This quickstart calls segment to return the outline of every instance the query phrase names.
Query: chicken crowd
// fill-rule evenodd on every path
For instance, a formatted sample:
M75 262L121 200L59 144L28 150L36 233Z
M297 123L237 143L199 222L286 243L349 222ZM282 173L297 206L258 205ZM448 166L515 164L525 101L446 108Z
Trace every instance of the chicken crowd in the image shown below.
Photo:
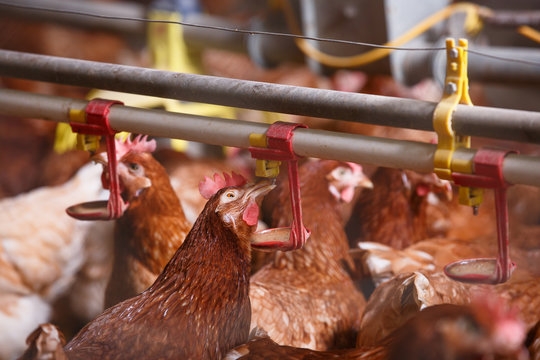
M281 175L275 183L250 178L249 164L222 160L194 160L180 154L156 151L156 140L139 136L117 141L117 165L124 210L118 219L107 221L83 221L70 218L64 210L74 203L107 198L109 157L104 152L96 154L64 184L39 188L1 201L3 223L1 236L2 282L2 358L41 359L135 358L230 359L474 359L524 359L537 357L540 290L538 252L534 245L538 216L523 216L517 197L510 201L513 234L521 235L510 251L517 268L509 281L495 286L455 282L442 273L445 265L458 259L496 254L495 217L485 215L480 233L466 237L452 236L453 218L459 210L451 185L431 174L420 174L405 170L377 168L368 177L361 165L330 160L304 159L298 169L304 224L312 233L302 249L266 252L251 249L252 234L261 226L275 228L288 226L292 220L288 179ZM199 192L199 202L186 205L181 198L188 193ZM525 196L524 203L538 193L517 188L511 195ZM198 182L175 179L184 167ZM31 205L47 202L47 211ZM199 214L194 220L186 218L186 212ZM492 226L493 233L484 236L485 226ZM486 213L493 199L486 197ZM467 225L474 232L474 216Z
M133 135L117 142L116 160L124 211L117 219L106 221L81 221L68 216L65 209L75 204L108 198L108 156L104 151L91 156L75 150L63 155L53 154L50 137L31 152L45 165L23 181L12 180L21 177L20 164L12 164L14 176L1 179L0 185L0 360L23 359L339 359L517 359L540 359L540 243L540 190L516 185L508 189L512 261L517 265L509 281L496 285L470 284L453 281L444 274L444 266L459 259L496 256L497 236L493 197L487 192L479 214L473 217L471 209L458 204L456 188L434 175L332 160L302 159L298 171L304 224L311 234L303 248L290 251L261 251L250 246L257 229L287 227L292 223L291 196L285 170L275 181L254 178L254 161L240 151L223 152L220 158L199 158L172 151L157 139ZM402 88L386 77L370 77L358 72L339 72L331 80L313 75L304 67L287 66L270 71L255 70L245 56L217 53L204 59L214 74L299 85L434 100L433 84L424 83L413 89ZM305 123L318 128L429 142L435 137L433 133L291 117L285 120ZM31 84L6 81L1 86L26 89ZM43 90L49 93L71 93L69 88ZM15 148L4 144L7 154L15 155ZM342 85L349 75L354 86ZM50 128L33 130L50 134ZM20 126L34 127L30 120ZM0 118L1 125L13 120Z

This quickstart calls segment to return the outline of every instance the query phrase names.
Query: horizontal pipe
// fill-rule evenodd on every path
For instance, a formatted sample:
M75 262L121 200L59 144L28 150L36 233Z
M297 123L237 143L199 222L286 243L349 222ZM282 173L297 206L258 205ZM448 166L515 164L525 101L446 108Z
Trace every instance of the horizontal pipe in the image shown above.
M52 9L60 11L77 12L115 17L146 18L146 10L143 5L132 2L100 2L78 1L54 0L18 0L10 4L0 4L0 17L17 19L31 21L41 21L73 26L89 29L109 31L122 34L129 35L144 36L146 31L146 24L138 21L132 21L113 19L99 18L71 13L65 13L40 10L33 10L24 7L41 7L45 9Z
M18 0L16 4L7 5L0 2L0 18L13 18L28 21L48 22L86 29L108 31L130 36L146 38L147 23L134 20L122 20L114 17L141 19L147 19L147 7L133 2L97 2L62 0ZM188 47L200 49L208 47L246 53L245 35L239 32L221 31L199 27L183 26L183 36ZM203 14L192 13L181 19L187 23L208 26L215 26L227 28L236 28L237 26L224 18ZM87 13L111 18L99 18L71 13L64 13L60 11ZM39 7L54 10L50 11L32 9Z
M539 48L515 47L481 46L474 45L469 49L473 52L468 52L468 75L469 81L476 81L484 83L523 84L528 84L532 85L540 83L540 52ZM401 70L403 74L402 81L406 84L412 85L428 77L433 77L440 80L444 80L446 65L446 52L410 51L404 57ZM415 46L426 48L433 47L433 43L424 42ZM514 59L517 61L504 61L496 58ZM478 53L486 54L480 56Z
M16 4L7 5L0 2L0 17L13 18L34 21L43 21L85 28L110 31L127 35L145 37L146 23L139 21L122 20L113 18L98 18L71 13L67 14L58 11L71 11L104 16L146 19L146 7L133 2L111 3L58 0L18 0ZM191 48L213 48L248 53L257 63L269 66L274 66L282 62L293 61L300 62L305 59L294 43L290 38L278 38L274 36L251 35L251 36L238 32L223 31L198 27L183 26L184 41ZM540 83L540 72L537 65L516 62L502 61L472 53L468 55L470 80L485 82L535 84ZM416 83L425 77L432 77L431 66L433 52L413 52L408 53L403 67L405 84ZM540 50L533 48L474 46L474 50L494 56L538 62L540 57ZM532 11L505 12L496 12L494 18L486 15L488 20L501 19L501 24L510 23L536 23L540 18L540 11ZM223 18L201 14L190 14L182 20L187 23L233 29L239 26ZM444 69L446 58L443 53L439 53L436 69ZM276 29L268 29L277 32L287 32L286 26L280 27ZM23 7L40 7L54 11L33 10ZM424 43L416 46L425 48L433 47L433 43ZM363 65L362 70L370 72L370 68ZM255 30L265 30L258 27L254 21ZM246 42L252 44L247 47Z
M540 11L532 9L530 10L508 10L486 11L481 11L479 15L481 16L483 22L487 24L498 26L509 27L516 27L520 26L525 25L533 27L540 26Z
M433 130L432 118L436 103L416 100L275 84L191 74L180 73L129 66L33 54L4 50L0 50L0 76L11 77L132 93L251 109L390 126L423 130ZM453 117L453 127L459 134L536 143L540 143L540 113L520 110L505 110L483 107L470 107L458 104Z
M432 144L380 138L320 130L298 128L293 138L293 147L296 154L303 156L340 160L388 167L409 169L421 172L433 172L433 156L436 146ZM270 125L244 121L223 119L176 113L159 110L140 109L124 106L112 106L109 119L112 127L117 130L201 142L210 144L245 148L249 147L249 134L254 133L264 133ZM0 89L0 114L12 116L39 118L68 123L70 109L83 111L88 101L55 96L37 94L14 90ZM540 187L540 158L529 156L512 154L507 156L503 165L503 174L506 180L513 183L526 184ZM475 152L473 149L460 149L455 155L461 159L471 159Z
M490 56L517 60L516 62L498 60L471 52L468 55L468 71L470 80L475 81L514 84L540 84L540 51L538 48L516 47L486 46L475 46L470 49ZM518 62L522 60L526 62Z

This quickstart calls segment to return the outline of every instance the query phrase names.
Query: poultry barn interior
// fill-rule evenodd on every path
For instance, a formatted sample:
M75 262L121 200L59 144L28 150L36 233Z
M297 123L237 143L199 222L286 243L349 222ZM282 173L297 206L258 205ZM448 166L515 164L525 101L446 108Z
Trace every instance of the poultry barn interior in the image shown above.
M414 1L235 0L0 0L0 359L328 359L540 359L540 86L540 6L535 0Z

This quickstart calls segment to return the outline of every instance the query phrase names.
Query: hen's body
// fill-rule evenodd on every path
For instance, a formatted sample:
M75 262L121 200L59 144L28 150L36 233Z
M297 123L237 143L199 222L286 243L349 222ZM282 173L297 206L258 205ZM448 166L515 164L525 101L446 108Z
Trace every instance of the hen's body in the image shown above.
M358 339L357 346L371 346L377 343L422 309L435 305L446 303L458 305L470 304L477 293L488 293L492 297L499 297L515 309L524 323L523 328L530 328L539 317L540 295L540 285L537 278L531 277L513 277L508 282L494 286L489 285L465 284L451 280L443 273L431 273L423 271L417 271L413 273L403 273L386 282L379 285L367 303Z
M328 190L328 180L324 177L342 163L332 161L308 162L300 168L300 181L302 194L304 225L313 232L303 249L292 252L277 252L272 262L266 265L251 278L250 296L252 303L252 328L257 326L266 330L271 338L280 344L321 350L337 347L343 347L353 343L365 302L363 295L356 289L349 276L342 267L342 261L349 261L347 240L343 228L343 220L339 211L339 203ZM278 189L281 206L273 208L273 227L285 227L291 224L292 218L289 206L288 183L282 183Z
M238 345L247 339L249 329L250 309L248 291L249 256L232 241L226 240L233 234L223 232L213 226L212 218L195 224L189 236L162 274L148 290L107 310L82 330L66 347L66 353L70 359L84 359L104 356L109 359L131 359L143 357L147 359L168 358L217 359L224 350L224 346L230 343ZM216 346L207 347L208 343Z
M329 359L354 360L386 360L388 353L388 346L379 346L371 348L357 349L347 349L327 351L319 351L303 348L280 345L275 342L263 331L255 328L250 337L252 337L249 342L238 347L229 352L224 360L235 360L239 359L246 360L281 360L285 359L292 360L324 360Z
M136 188L135 192L140 192L139 196L131 196L128 208L121 218L117 219L115 229L114 251L115 253L113 270L106 294L106 308L121 301L139 294L152 284L175 252L182 243L191 226L185 217L179 200L171 186L168 176L163 167L148 153L130 153L123 157L121 162L127 164L136 164L144 170L144 177L150 180L151 185L143 190ZM121 181L128 190L132 182L139 181L142 176L131 178L121 177Z
M1 199L0 205L0 359L9 359L21 353L25 347L25 338L41 323L49 321L52 314L52 304L69 289L85 260L84 245L92 223L80 223L66 215L65 210L74 201L95 200L101 192L100 168L91 163L81 168L75 177L61 186L39 188L12 198ZM82 305L86 299L78 300Z
M359 241L366 241L379 242L397 249L402 249L411 244L427 238L430 231L427 214L429 193L438 189L445 191L444 184L435 179L432 174L423 175L407 170L401 170L379 167L373 176L374 189L370 192L362 192L354 208L346 229L350 240L355 244Z
M488 299L476 304L466 306L449 304L436 305L417 313L395 331L390 334L379 343L373 346L354 349L336 350L323 352L300 348L278 345L264 334L258 334L247 343L234 349L227 355L226 360L292 359L299 360L339 359L352 360L401 360L405 359L420 360L444 359L451 360L490 359L522 360L527 358L523 343L525 336L525 329L522 322L498 300Z
M131 359L135 358L156 359L172 358L191 359L220 359L225 352L247 340L250 320L249 283L250 249L249 237L254 228L241 221L245 208L271 189L268 185L223 189L211 198L181 246L152 286L141 294L110 308L84 328L64 349L69 359L101 358L112 359Z

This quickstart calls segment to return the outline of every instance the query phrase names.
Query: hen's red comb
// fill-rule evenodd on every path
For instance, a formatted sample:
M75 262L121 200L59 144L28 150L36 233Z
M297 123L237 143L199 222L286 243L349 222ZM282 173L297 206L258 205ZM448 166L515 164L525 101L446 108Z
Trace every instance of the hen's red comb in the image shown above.
M156 149L156 144L155 140L147 140L147 135L139 135L132 141L129 135L125 141L120 140L116 138L116 153L117 159L121 159L124 155L131 151L140 153L145 152L152 152Z
M499 296L493 290L486 290L473 293L471 299L471 306L475 309L493 320L501 320L511 318L519 318L519 314L517 309L509 304L505 299Z
M353 171L353 173L359 174L358 173L362 172L363 169L362 166L356 163L350 162L346 162Z
M230 175L224 172L223 175L224 179L217 173L215 173L212 179L205 175L205 179L199 183L199 191L204 198L208 199L213 196L216 192L225 187L236 186L241 186L246 183L246 179L241 175L237 174L233 171Z

